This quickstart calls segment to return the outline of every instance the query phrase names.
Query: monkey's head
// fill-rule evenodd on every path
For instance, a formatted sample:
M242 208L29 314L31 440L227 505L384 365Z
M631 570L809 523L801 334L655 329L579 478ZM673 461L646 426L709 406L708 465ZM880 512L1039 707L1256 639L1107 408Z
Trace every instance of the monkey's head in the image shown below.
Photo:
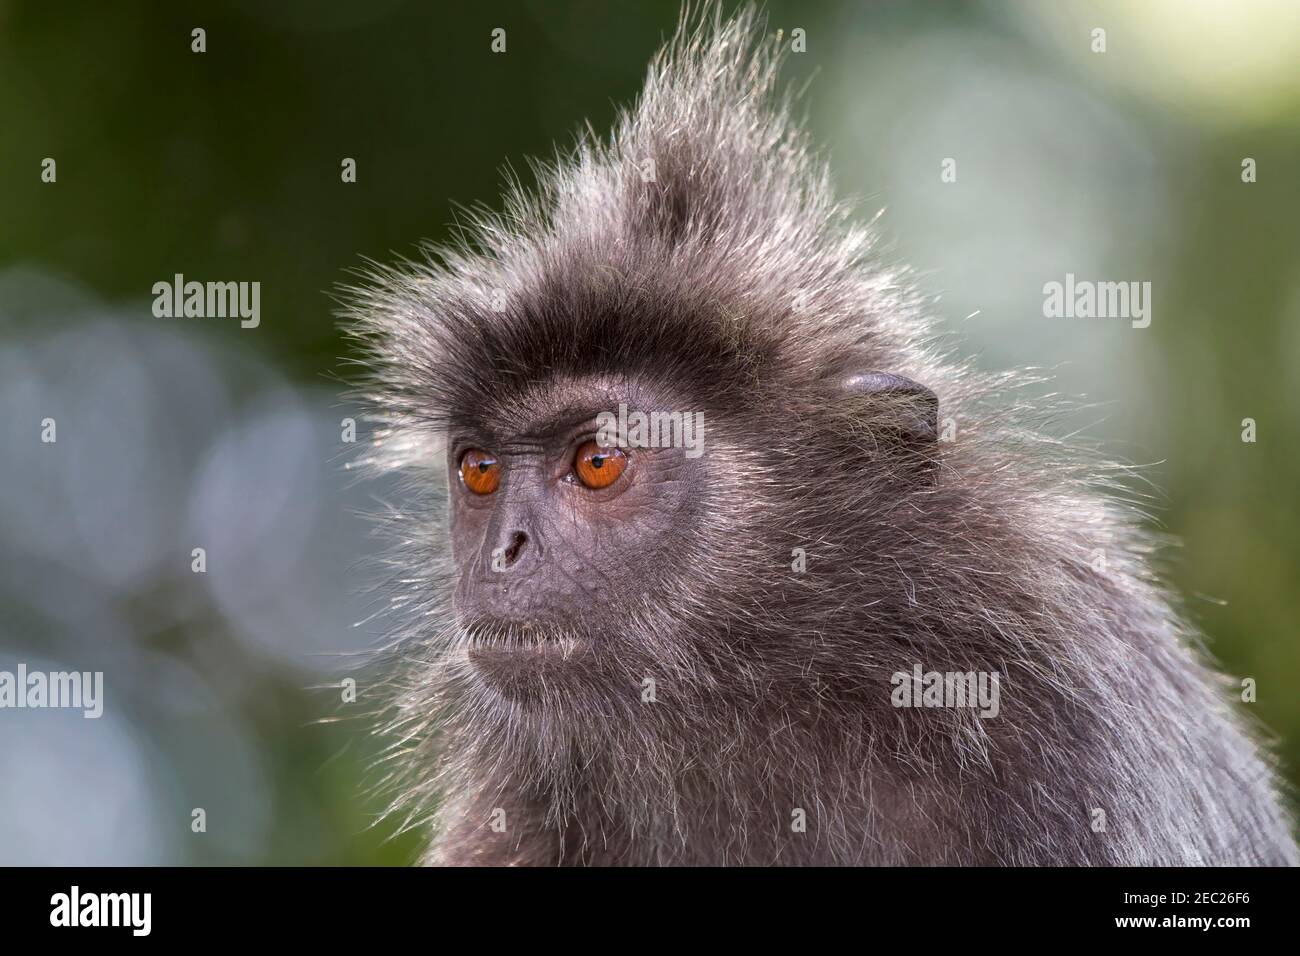
M428 669L410 687L412 711L436 694L482 740L515 747L523 738L586 751L655 739L662 747L694 720L743 720L763 709L823 699L828 685L861 685L854 647L871 644L862 608L900 600L898 542L920 524L938 487L937 411L943 366L917 344L918 305L904 281L872 260L870 232L851 225L783 103L773 99L779 38L763 40L751 12L683 34L654 62L638 106L622 116L610 144L584 139L572 156L540 172L536 196L512 189L503 215L480 214L469 244L373 274L352 304L384 423L378 457L401 466L418 494L447 508L403 510L399 534L408 546L402 603L413 610L408 640L431 649Z

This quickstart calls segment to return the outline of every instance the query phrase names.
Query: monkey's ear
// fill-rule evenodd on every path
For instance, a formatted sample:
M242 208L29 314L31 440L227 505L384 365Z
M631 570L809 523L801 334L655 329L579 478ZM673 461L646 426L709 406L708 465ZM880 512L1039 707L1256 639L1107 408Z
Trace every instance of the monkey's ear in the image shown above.
M938 439L938 399L934 392L913 380L887 372L870 371L852 373L842 379L840 385L842 392L846 395L870 402L871 417L876 425L895 434L907 444L916 448L933 445Z

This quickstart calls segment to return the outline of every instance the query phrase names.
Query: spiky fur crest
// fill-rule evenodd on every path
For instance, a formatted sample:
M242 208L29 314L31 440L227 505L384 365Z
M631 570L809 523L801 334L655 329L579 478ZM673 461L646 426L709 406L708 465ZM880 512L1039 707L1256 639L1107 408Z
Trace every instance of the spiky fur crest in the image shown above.
M780 49L748 7L726 22L712 6L683 26L652 64L637 108L621 115L608 144L586 136L573 154L540 171L535 197L512 185L502 215L478 214L469 243L373 273L352 295L350 316L372 378L364 391L378 410L382 436L370 464L407 475L414 507L395 513L394 606L404 620L392 718L395 811L418 823L437 808L441 832L430 859L454 862L735 863L1294 863L1297 856L1272 769L1191 647L1195 640L1149 571L1154 541L1111 495L1122 473L1039 432L1045 405L1016 396L1026 377L985 375L942 354L907 277L874 257L872 229L853 224L775 86ZM510 425L570 387L647 380L709 415L709 456L728 464L677 543L681 570L658 578L582 694L523 708L485 690L466 661L449 600L454 576L444 540L441 436L458 425ZM880 438L889 406L836 395L834 382L864 368L900 373L933 389L957 434L925 453L938 469L922 481ZM890 675L918 663L937 671L999 671L1003 716L986 722L964 709L900 710L890 706ZM627 679L652 671L666 700L647 708ZM508 836L483 837L492 808L507 807ZM848 463L810 483L808 460ZM791 574L790 552L807 549L808 573ZM790 837L791 811L807 813L807 834Z

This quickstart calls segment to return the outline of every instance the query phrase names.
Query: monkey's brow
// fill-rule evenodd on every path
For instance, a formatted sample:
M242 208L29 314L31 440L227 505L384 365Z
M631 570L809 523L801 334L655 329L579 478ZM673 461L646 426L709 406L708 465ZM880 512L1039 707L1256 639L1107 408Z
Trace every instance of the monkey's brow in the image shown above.
M618 408L617 404L595 398L587 400L570 402L563 405L540 409L532 416L525 414L508 423L497 421L493 430L504 438L517 439L544 439L562 437L588 423L593 421L600 412Z

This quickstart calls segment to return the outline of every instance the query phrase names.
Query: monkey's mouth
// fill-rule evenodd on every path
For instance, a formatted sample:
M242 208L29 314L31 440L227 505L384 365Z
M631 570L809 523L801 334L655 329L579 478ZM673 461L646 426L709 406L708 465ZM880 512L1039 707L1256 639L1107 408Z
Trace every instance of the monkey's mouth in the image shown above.
M521 663L534 659L541 661L566 661L584 652L588 643L571 630L549 627L531 622L503 622L476 620L462 625L463 646L470 660L476 662L494 662L508 659Z

